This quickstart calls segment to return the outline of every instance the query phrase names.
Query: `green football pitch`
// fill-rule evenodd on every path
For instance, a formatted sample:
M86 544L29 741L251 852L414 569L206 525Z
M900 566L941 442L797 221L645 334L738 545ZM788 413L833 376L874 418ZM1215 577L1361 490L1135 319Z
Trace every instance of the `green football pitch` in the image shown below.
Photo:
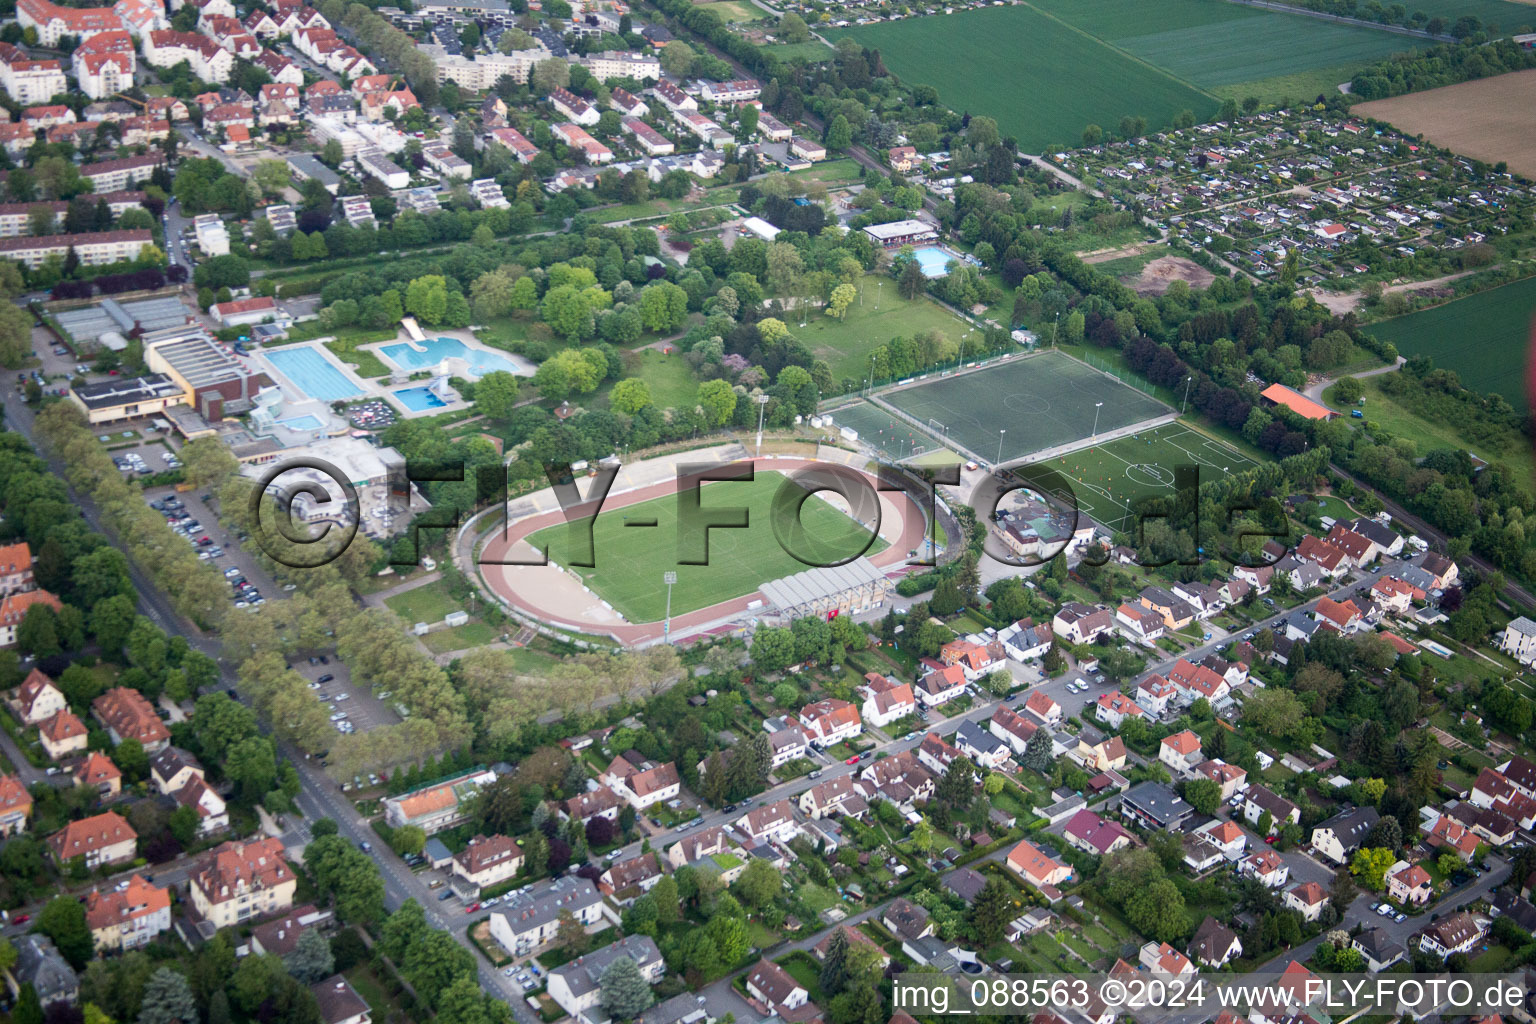
M527 541L538 549L547 544L550 559L572 573L630 622L643 623L663 620L667 610L666 572L678 573L671 597L671 614L678 615L752 593L763 583L811 568L783 549L772 521L773 500L782 486L795 487L782 473L757 471L752 482L721 481L704 484L699 500L703 511L747 508L747 529L709 529L707 565L680 565L680 541L696 547L698 539L679 537L680 495L668 495L598 513L592 530L594 568L571 567L572 531L569 525L553 525L530 536ZM801 554L814 551L838 562L858 553L873 555L888 546L876 536L865 550L871 532L828 501L813 497L801 506L800 522L809 541ZM655 526L638 525L654 520Z
M1121 429L1171 412L1158 400L1057 350L1045 352L876 394L877 400L906 414L929 433L961 447L991 463L1000 454L1005 463L1045 450Z
M1176 421L1148 431L1053 458L1043 464L1069 478L1081 511L1112 531L1128 531L1131 525L1131 507L1140 499L1173 493L1176 468L1182 465L1198 466L1201 481L1252 467L1255 461L1232 447Z

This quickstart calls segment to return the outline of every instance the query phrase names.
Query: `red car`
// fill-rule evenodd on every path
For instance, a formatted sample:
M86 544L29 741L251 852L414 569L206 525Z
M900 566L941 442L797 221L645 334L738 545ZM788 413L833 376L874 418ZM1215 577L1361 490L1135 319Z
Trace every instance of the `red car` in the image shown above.
M859 755L855 755L845 760L845 764L852 765L859 763L860 759Z
M476 902L466 907L466 914L470 914L478 911L481 907L481 903Z
M1277 836L1273 835L1268 835L1265 839L1266 844L1274 844L1277 840Z
M10 920L13 925L19 925L27 923L30 919L30 914L18 914Z

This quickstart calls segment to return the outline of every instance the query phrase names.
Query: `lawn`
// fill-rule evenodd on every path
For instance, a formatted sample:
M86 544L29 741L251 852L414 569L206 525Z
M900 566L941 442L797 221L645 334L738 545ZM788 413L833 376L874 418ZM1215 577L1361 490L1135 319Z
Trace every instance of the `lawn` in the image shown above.
M441 621L448 613L463 609L463 603L449 594L445 586L439 580L393 596L384 600L387 606L408 623L426 622L431 623Z
M851 379L864 381L870 369L870 353L896 336L909 337L928 330L937 330L954 342L970 329L969 325L926 297L908 301L898 293L895 281L884 275L865 275L861 283L862 299L854 302L840 321L822 310L809 310L804 328L797 317L785 317L791 332L810 349L814 357L828 361L835 380Z
M1371 325L1370 332L1382 340L1391 341L1405 356L1429 355L1438 367L1455 370L1464 385L1476 391L1500 393L1516 410L1525 411L1529 406L1522 386L1532 323L1532 311L1536 309L1536 277L1532 277L1422 311Z
M497 640L504 631L479 621L472 621L462 626L432 632L421 638L428 648L435 653L443 653L459 650L464 650L489 644Z
M821 162L802 170L790 172L791 176L804 180L813 180L827 183L856 181L860 176L860 166L850 158L845 158Z
M821 42L813 40L803 43L792 43L767 46L762 47L763 52L785 62L791 62L797 59L803 59L808 63L815 63L828 60L835 56L835 51Z
M1361 67L1360 62L1350 62L1341 65L1317 68L1226 85L1213 86L1212 91L1221 98L1241 101L1252 95L1265 104L1287 105L1300 100L1310 102L1320 95L1329 96L1336 94L1338 84L1348 82Z
M565 525L553 526L532 535L528 541L538 548L548 543L551 560L577 573L582 581L632 623L661 620L667 611L667 588L661 584L664 572L676 572L679 578L671 593L671 612L679 615L753 592L760 584L805 570L809 566L783 550L771 517L775 495L787 479L777 472L758 472L752 482L713 482L701 489L700 504L704 515L718 514L718 510L745 508L746 529L690 528L686 550L699 551L704 537L708 538L707 565L681 564L686 540L679 530L680 496L669 495L599 514L592 530L595 568L572 567L572 536ZM794 544L807 557L818 554L830 561L844 559L864 547L870 533L827 501L809 500L799 509L804 534ZM655 531L637 535L626 531L630 523ZM864 553L872 554L886 547L877 537Z
M699 383L686 362L678 354L666 355L654 349L645 349L625 356L626 376L638 376L647 384L653 404L659 409L678 408L689 408L694 405Z
M393 1001L370 967L361 964L344 974L357 993L369 1006L373 1021L383 1022L391 1020L395 1007Z
M938 18L920 18L828 32L829 39L848 34L866 46L879 49L884 64L906 82L936 86L942 103L953 109L994 116L1004 134L1016 136L1023 151L1033 153L1077 143L1086 124L1113 125L1126 113L1145 117L1152 132L1165 128L1182 110L1191 110L1198 122L1216 113L1216 98L1036 7L1022 4L963 12ZM1160 14L1164 5L1124 5L1142 9Z

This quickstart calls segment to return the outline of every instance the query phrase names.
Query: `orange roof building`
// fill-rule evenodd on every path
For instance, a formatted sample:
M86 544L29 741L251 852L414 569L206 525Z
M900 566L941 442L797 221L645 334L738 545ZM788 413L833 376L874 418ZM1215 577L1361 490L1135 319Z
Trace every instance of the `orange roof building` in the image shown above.
M77 857L83 857L87 867L93 868L106 864L118 863L132 859L136 851L137 834L127 821L115 812L109 811L92 817L69 823L66 827L48 838L47 842L59 865L66 865Z
M107 691L92 702L93 714L107 729L115 745L128 738L134 738L140 742L146 753L154 754L169 744L170 734L149 703L138 691L119 686Z
M33 806L33 801L28 791L15 776L0 773L0 837L10 837L25 831Z
M1284 407L1305 418L1315 420L1329 420L1338 414L1294 390L1279 383L1269 385L1260 393L1262 398L1268 400L1271 404Z
M154 937L171 926L169 889L159 888L135 874L123 887L105 892L94 890L85 896L86 918L98 952L132 949L148 944Z

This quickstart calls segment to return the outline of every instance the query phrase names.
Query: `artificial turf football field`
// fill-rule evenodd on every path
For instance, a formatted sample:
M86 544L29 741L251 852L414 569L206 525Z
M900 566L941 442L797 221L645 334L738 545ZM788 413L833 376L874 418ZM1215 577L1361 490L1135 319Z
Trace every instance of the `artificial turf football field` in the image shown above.
M709 529L708 565L679 565L679 496L674 494L600 512L593 527L593 568L572 567L571 527L556 524L526 538L537 549L547 544L550 559L570 572L632 623L663 620L667 610L666 572L677 572L677 582L672 589L671 613L676 616L751 593L764 583L811 568L783 549L771 520L774 496L788 481L782 473L758 471L751 482L721 481L703 485L700 503L703 510L747 508L747 529ZM827 501L813 498L802 505L800 521L807 536L815 539L815 551L840 561L860 552L871 556L888 546L877 537L865 548L871 532ZM626 520L635 523L655 519L656 526L625 526Z

